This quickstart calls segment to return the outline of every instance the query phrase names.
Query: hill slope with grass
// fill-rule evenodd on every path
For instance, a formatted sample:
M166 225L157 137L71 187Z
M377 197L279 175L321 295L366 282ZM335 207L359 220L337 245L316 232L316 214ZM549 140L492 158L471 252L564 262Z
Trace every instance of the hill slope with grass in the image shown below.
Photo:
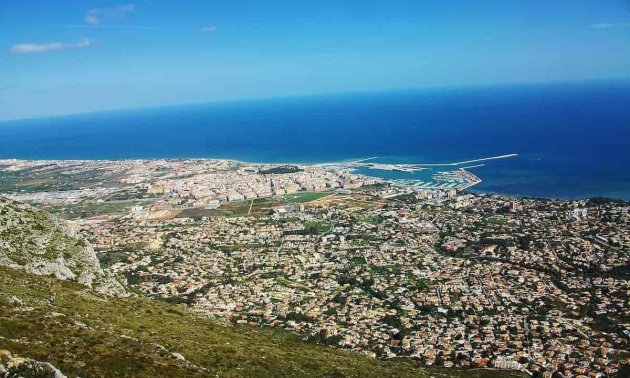
M439 377L455 377L522 376L511 372L441 370L423 369L406 360L383 362L355 353L304 342L295 335L276 329L264 329L220 323L193 312L183 305L175 305L143 298L102 295L99 284L109 279L102 271L91 248L80 238L70 232L64 224L45 213L29 206L0 198L0 332L0 377L117 377L122 376L145 377ZM41 268L51 262L52 268Z
M517 373L480 370L468 370L424 369L402 360L383 362L359 354L304 342L295 335L273 329L264 329L219 323L189 311L186 307L140 298L101 297L78 283L58 280L51 277L36 276L8 268L0 269L0 347L16 355L51 364L68 377L110 377L123 376L146 377L292 377L497 377L523 377Z

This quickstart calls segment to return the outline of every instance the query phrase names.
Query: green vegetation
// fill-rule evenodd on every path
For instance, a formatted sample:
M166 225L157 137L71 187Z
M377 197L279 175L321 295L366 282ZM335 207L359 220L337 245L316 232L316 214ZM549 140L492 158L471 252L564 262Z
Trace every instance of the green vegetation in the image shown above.
M30 172L30 169L18 172L5 172L3 171L0 177L0 192L14 192L12 191L33 192L46 191L57 187L54 185L59 183L58 181L50 178L50 176L35 175Z
M276 279L276 283L282 286L287 286L287 287L292 285L293 283L293 282L282 277L277 277Z
M97 288L103 292L122 294L125 290L115 279L101 270L94 252L88 245L85 239L78 236L68 228L66 224L47 213L26 204L0 197L0 247L0 265L9 266L16 266L29 272L45 275L52 275L61 279L73 279L93 288Z
M403 203L410 204L414 204L420 202L413 194L404 194L392 198L392 199Z
M25 265L34 261L50 261L62 256L66 259L71 259L80 255L85 247L85 241L77 239L69 234L65 228L49 214L22 203L0 198L0 218L7 221L19 222L20 227L15 227L0 229L0 241L4 241L7 246L0 251L0 255L20 265ZM42 238L47 241L46 245L41 243Z
M350 247L355 248L365 247L369 246L369 241L364 239L354 239L350 240Z
M427 284L425 279L423 278L418 278L412 277L408 279L407 287L420 291L424 290L427 288Z
M627 201L619 199L615 199L604 197L594 197L589 199L589 205L593 206L596 205L609 205L607 204L625 205L630 204L630 201Z
M357 354L322 346L302 342L298 337L279 330L225 325L203 318L188 311L185 307L144 299L104 299L92 294L80 285L47 277L35 276L0 267L0 343L0 349L7 349L18 355L49 362L69 376L109 377L118 376L150 377L163 376L175 377L240 376L254 377L289 376L423 377L426 372L409 362L382 362ZM171 353L181 353L187 361L176 360ZM23 311L27 306L33 309Z
M192 208L184 210L178 217L181 218L187 217L188 218L217 217L236 217L251 216L258 217L268 215L272 207L282 205L282 202L272 198L260 198L253 200L246 200L230 202L222 204L219 208L210 210L203 208Z
M127 213L136 202L132 201L102 202L100 203L89 200L75 204L54 206L44 209L47 211L64 219L83 219L102 215L106 215Z
M385 218L381 215L369 215L367 216L357 216L352 218L355 222L359 223L376 224L383 222Z
M114 251L112 252L101 253L98 257L101 267L106 268L111 266L116 263L128 261L127 260L129 252L125 251Z
M146 190L135 190L125 190L113 193L106 197L106 201L120 201L139 200L157 198L161 196L161 194L154 193L150 193Z
M256 248L260 249L265 247L265 245L263 244L251 244L237 243L233 243L235 244L217 246L214 247L220 249L225 252L230 252L237 251L242 249L249 248L253 249Z
M325 233L330 231L331 227L331 225L327 223L323 222L315 221L309 221L304 223L304 229L302 233L308 235L317 235Z
M283 174L294 173L303 171L304 170L298 167L299 166L291 165L283 165L285 166L280 166L260 171L261 174Z
M274 328L259 328L242 325L232 326L189 311L186 306L139 298L103 297L77 282L57 280L49 276L35 276L26 271L0 267L0 347L17 356L51 363L68 376L99 377L131 376L138 377L272 377L277 376L316 377L452 377L517 376L512 373L497 372L462 370L422 369L410 360L380 361L358 354L301 341L300 337ZM0 241L7 241L12 248L0 251L0 257L20 265L41 261L48 264L60 255L76 264L77 275L84 271L99 276L99 268L85 241L68 232L64 225L46 213L27 205L0 198L0 218L21 225L0 230ZM383 294L372 289L375 281L372 277L358 279L350 273L339 279L379 297ZM317 233L331 229L326 222L307 222L305 230ZM398 265L375 267L376 274L400 274ZM101 258L108 265L126 259L123 251ZM276 283L308 291L302 284L278 276ZM308 316L300 311L291 311L285 318L299 321ZM110 282L108 293L122 293L115 287ZM191 298L180 297L172 300L185 302ZM141 280L140 274L127 277ZM355 261L364 264L364 259ZM107 277L99 277L105 282Z
M25 169L20 171L14 172L3 171L0 177L0 192L23 192L32 193L46 191L52 191L75 190L83 187L104 186L109 185L109 180L115 176L102 175L103 171L94 170L71 175L61 174L61 170L55 168L53 164L46 167L40 166L36 172L34 169ZM102 182L105 178L105 183Z
M283 277L276 277L276 282L277 284L282 286L291 287L299 289L303 291L307 291L310 289L304 285L300 283L294 282Z
M285 195L285 200L288 202L302 203L314 201L330 195L334 192L330 191L323 192L303 192Z
M391 264L389 265L372 265L370 266L370 270L376 275L380 275L399 274L400 272L400 265Z
M223 213L222 211L215 209L207 209L203 207L199 207L186 209L176 216L178 218L187 218L200 219L204 217L221 216L242 216L246 215L246 207L242 206L237 209L236 214L233 209L228 212Z
M357 256L349 259L349 262L353 265L363 265L367 264L366 259L362 256Z
M506 218L498 216L492 216L494 217L490 217L486 218L486 222L492 224L499 225L503 225L507 223L507 222Z

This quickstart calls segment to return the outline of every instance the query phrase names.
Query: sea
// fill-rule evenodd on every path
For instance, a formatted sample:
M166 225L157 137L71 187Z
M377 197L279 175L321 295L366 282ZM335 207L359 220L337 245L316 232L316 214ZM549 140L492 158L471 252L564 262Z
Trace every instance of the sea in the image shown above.
M518 157L480 162L485 165L469 169L484 181L470 190L518 196L575 199L599 196L630 200L630 80L552 84L534 84L406 90L220 102L193 105L92 113L4 122L0 124L0 158L43 159L222 158L253 162L286 163L324 163L376 157L372 162L391 163L446 163L516 153ZM428 174L369 170L362 170L358 172L391 179L411 179ZM428 173L440 171L444 167L433 167Z

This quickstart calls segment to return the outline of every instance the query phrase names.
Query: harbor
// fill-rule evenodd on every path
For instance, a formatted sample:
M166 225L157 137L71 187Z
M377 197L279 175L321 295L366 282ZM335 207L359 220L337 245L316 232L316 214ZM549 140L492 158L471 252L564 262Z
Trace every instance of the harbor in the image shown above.
M393 179L388 181L394 182L401 185L408 186L413 190L417 192L426 191L453 189L459 191L467 189L482 182L480 178L472 173L462 168L454 171L440 171L432 175L430 181L425 181L417 179Z
M375 161L379 157L373 157L342 163L334 163L336 167L350 170L355 173L367 176L375 177L407 187L416 192L426 192L451 190L462 191L474 186L483 181L470 170L484 167L486 162L502 159L517 157L516 153L508 154L454 162L436 163L382 163ZM435 171L439 168L443 168L444 170Z

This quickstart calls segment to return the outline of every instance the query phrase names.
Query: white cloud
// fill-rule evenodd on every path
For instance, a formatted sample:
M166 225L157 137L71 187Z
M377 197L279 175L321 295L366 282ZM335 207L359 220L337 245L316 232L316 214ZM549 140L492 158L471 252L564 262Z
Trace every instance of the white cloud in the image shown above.
M92 25L100 24L100 19L94 14L87 13L85 17L85 22Z
M42 53L46 52L63 50L79 48L85 48L93 46L93 43L90 39L84 38L78 42L74 43L66 43L54 42L43 44L17 44L11 47L10 52L20 54L33 53Z
M198 29L201 32L215 32L217 31L217 27L215 26L205 26L207 27L202 27Z
M84 20L87 24L92 25L97 25L101 24L103 18L122 17L126 14L134 11L136 6L132 3L128 3L130 4L125 4L114 7L106 8L98 8L87 10Z
M77 24L44 24L50 26L68 28L75 28L79 29L99 27L99 28L118 29L128 29L149 30L160 30L163 28L158 27L138 25L120 24L99 24L95 25Z
M625 22L623 23L599 23L591 24L590 27L594 29L606 29L622 27L630 27L630 22Z

